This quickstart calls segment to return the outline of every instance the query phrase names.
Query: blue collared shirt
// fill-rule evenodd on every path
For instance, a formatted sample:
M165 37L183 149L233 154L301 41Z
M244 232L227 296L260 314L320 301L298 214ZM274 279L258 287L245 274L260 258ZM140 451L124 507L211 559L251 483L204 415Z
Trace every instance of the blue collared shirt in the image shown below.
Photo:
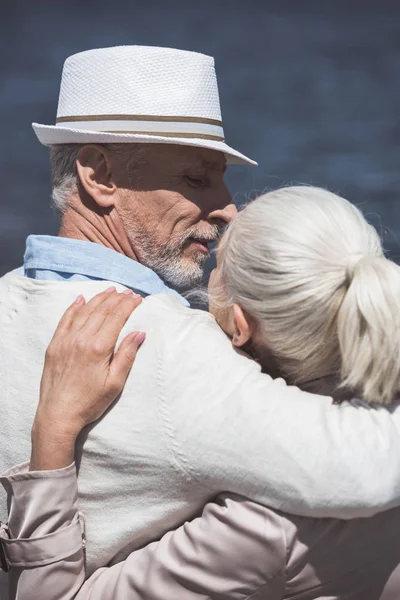
M174 295L184 304L188 305L187 301L177 292L165 284L155 272L141 264L113 250L96 243L85 241L53 236L37 236L31 235L27 239L23 270L25 276L34 279L61 281L77 281L100 280L110 281L121 284L145 296L160 293L170 293Z

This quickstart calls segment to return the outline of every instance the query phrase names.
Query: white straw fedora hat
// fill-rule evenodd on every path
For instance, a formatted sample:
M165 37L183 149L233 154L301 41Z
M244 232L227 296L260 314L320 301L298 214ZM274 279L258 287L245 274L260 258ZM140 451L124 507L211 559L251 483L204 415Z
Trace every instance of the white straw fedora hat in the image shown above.
M258 164L226 144L222 124L218 90L213 58L199 53L167 48L139 46L121 46L87 51L70 56L64 63L57 114L56 125L32 124L39 141L46 146L71 143L155 143L178 144L208 148L225 153L228 163L245 164Z

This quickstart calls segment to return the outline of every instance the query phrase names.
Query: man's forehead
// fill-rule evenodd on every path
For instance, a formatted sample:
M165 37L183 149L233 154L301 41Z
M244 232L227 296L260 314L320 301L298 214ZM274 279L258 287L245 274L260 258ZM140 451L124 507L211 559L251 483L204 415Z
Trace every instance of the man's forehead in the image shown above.
M227 168L226 158L222 158L224 159L218 162L213 162L205 161L202 165L208 170L212 170L221 171L225 172Z
M226 160L225 155L221 152L206 150L207 151L185 152L181 157L182 164L186 166L202 167L207 170L216 171L226 171Z
M155 144L149 149L154 159L160 162L163 167L168 170L174 167L185 168L199 168L211 171L225 172L226 168L226 158L223 152L212 149L174 144Z

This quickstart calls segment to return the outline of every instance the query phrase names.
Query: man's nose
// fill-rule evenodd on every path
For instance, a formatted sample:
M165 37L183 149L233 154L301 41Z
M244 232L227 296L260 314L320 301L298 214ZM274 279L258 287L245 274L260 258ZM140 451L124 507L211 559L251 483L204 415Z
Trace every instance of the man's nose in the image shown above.
M209 216L209 221L217 221L225 223L223 224L228 224L236 217L237 213L237 209L234 203L232 202L223 208L212 211Z

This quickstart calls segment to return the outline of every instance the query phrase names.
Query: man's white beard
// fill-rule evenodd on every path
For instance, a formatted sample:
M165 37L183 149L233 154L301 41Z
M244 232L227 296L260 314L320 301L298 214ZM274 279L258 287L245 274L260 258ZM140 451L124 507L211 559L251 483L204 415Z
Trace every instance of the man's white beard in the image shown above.
M197 260L182 256L182 248L174 248L164 248L156 257L153 253L147 255L144 251L144 264L158 274L161 279L167 284L174 288L181 289L188 289L201 283L204 272L204 264L207 257L199 251Z
M185 233L179 241L171 240L161 248L158 248L156 252L153 244L148 238L139 240L136 235L135 241L140 243L141 262L158 274L161 279L167 284L174 288L182 290L191 288L200 284L204 274L204 267L207 257L205 254L199 251L196 255L191 258L183 255L183 250L187 241L191 238L195 238L207 240L211 242L216 241L221 230L217 225L210 224L206 227L194 227Z

